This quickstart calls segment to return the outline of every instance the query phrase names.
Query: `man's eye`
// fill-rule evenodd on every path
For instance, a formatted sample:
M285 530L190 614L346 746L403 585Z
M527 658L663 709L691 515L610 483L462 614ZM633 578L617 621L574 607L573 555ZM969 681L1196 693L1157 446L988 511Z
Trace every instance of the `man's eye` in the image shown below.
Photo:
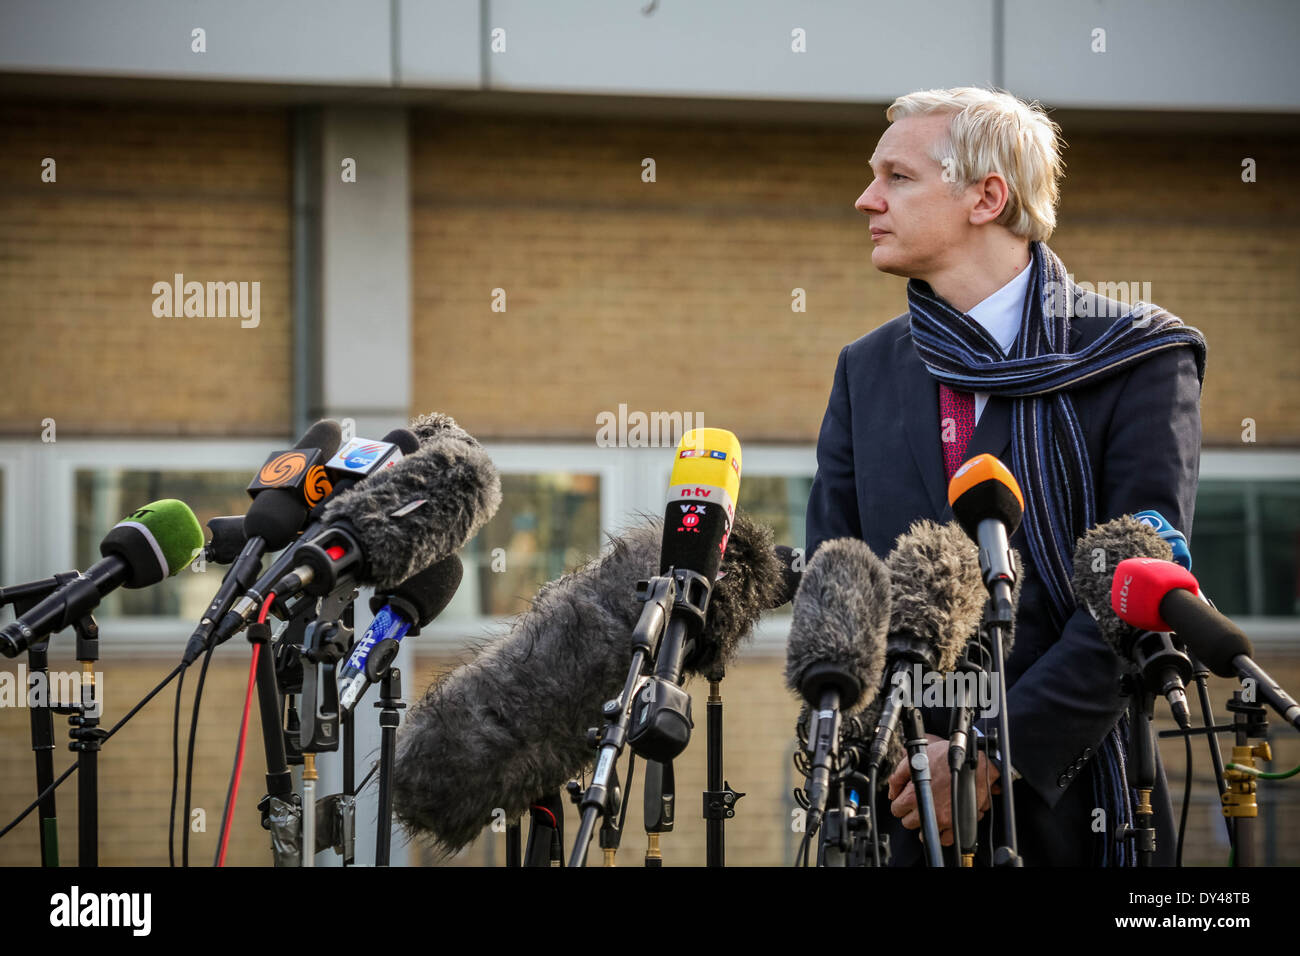
M909 177L903 175L898 173L893 173L891 178L901 179L905 179Z

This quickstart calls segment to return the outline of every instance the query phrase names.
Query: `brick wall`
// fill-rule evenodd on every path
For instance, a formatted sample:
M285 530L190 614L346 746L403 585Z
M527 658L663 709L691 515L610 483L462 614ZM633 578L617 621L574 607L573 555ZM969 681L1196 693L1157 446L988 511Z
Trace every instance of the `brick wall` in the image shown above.
M706 422L735 430L744 440L815 441L839 347L904 310L904 281L873 270L865 218L851 206L869 180L866 162L883 127L870 114L859 129L481 118L417 112L412 121L415 408L452 408L471 431L489 436L585 438L594 435L596 413L626 403L630 409L703 410ZM1140 137L1073 132L1066 127L1068 171L1054 248L1080 281L1151 283L1151 298L1205 332L1211 349L1203 403L1205 444L1241 448L1242 418L1255 418L1259 445L1293 445L1300 440L1300 383L1293 358L1300 346L1294 303L1300 295L1300 200L1288 182L1300 156L1297 140L1184 134ZM1258 182L1241 182L1242 158L1256 159ZM807 313L790 311L794 288L806 290ZM642 183L642 159L654 158L656 183ZM505 289L507 312L490 310L495 288Z
M0 434L37 437L44 418L54 418L60 435L279 435L288 427L290 412L290 223L291 167L287 113L282 110L244 110L41 102L0 104L0 335L6 346L6 387L0 395ZM239 317L154 317L154 282L172 282L176 273L198 282L260 282L260 325L241 329ZM41 182L42 160L54 158L57 182Z

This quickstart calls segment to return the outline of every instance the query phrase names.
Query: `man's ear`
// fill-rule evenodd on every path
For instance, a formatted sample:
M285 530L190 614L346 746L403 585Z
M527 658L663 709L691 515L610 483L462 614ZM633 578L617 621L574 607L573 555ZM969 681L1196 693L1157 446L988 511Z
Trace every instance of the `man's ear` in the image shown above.
M969 220L972 225L981 225L996 221L1003 211L1009 199L1009 189L1005 180L998 172L987 174L980 182L973 184L970 188L975 191L975 202L970 211Z

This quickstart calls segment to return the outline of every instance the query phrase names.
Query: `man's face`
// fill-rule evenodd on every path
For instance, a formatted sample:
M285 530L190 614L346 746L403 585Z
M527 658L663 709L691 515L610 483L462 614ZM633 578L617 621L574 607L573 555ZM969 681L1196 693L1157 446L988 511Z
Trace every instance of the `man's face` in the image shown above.
M954 195L950 183L943 180L944 166L931 157L934 145L946 137L950 114L935 114L902 118L891 125L882 136L869 163L875 177L854 206L869 217L873 247L872 263L880 271L906 277L925 278L942 270L954 260L971 233L970 212L978 197L968 189Z

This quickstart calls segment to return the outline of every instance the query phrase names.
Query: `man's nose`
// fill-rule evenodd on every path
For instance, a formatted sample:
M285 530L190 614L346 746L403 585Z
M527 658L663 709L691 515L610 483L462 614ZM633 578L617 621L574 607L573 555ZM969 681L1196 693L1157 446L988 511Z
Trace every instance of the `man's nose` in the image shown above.
M855 203L855 208L864 214L884 211L883 206L877 193L873 192L875 181L873 181L863 192L858 198Z

